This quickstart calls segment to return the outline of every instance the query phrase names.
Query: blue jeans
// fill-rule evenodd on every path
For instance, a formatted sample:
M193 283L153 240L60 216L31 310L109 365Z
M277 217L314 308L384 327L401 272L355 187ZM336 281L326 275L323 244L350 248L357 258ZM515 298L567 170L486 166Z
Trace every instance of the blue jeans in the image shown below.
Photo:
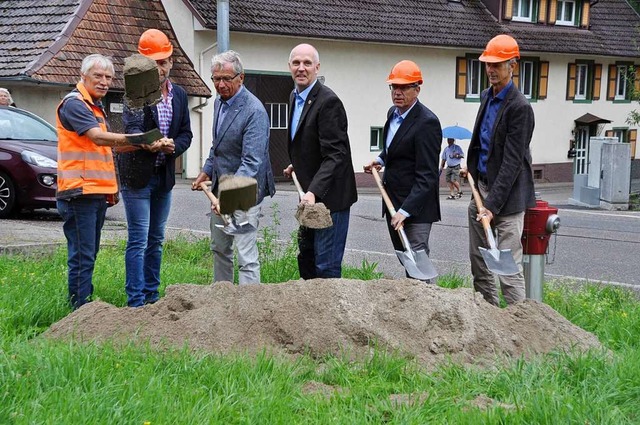
M298 260L299 271L301 279L326 278L341 278L341 268L346 242L349 224L350 209L340 211L331 213L333 224L331 227L324 229L312 229L305 227L300 227L298 234L298 245L299 249Z
M104 223L107 207L106 199L102 196L94 197L81 196L68 200L57 200L57 210L64 221L63 229L67 242L68 258L67 262L68 268L68 280L69 302L74 310L86 303L91 301L93 290L92 278L95 262L99 249L102 228Z
M140 189L122 188L121 193L125 208L128 228L128 239L125 254L125 288L128 299L128 306L137 307L156 302L159 298L160 270L165 228L171 205L171 191L167 192L158 189L158 177L153 175L146 187Z

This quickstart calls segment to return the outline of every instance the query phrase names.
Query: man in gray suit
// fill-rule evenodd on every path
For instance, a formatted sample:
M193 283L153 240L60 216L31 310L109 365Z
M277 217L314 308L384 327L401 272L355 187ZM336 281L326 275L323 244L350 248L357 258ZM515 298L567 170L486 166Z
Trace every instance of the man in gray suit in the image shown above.
M230 49L213 57L211 66L213 83L218 94L214 106L213 143L202 170L192 184L192 189L198 190L201 182L212 180L212 191L216 194L220 177L226 175L244 176L256 178L258 185L257 205L246 212L246 219L257 229L262 200L266 195L273 196L275 189L269 154L269 121L267 113L261 101L244 87L244 70L240 56ZM211 222L211 247L214 257L214 281L233 281L233 242L236 246L239 270L239 284L260 283L260 268L257 245L257 230L244 234L228 235L217 226L224 223L217 208L212 207Z
M511 250L521 272L510 276L499 276L502 292L507 303L512 304L525 299L525 284L521 266L523 254L521 239L526 208L535 206L535 199L531 163L530 144L534 127L534 116L532 106L511 80L516 64L516 59L520 57L518 44L512 37L502 34L490 40L479 60L485 63L485 68L491 86L482 93L480 105L467 157L468 172L473 176L483 201L483 207L479 211L472 199L469 206L470 258L475 290L481 293L487 301L497 306L499 299L493 275L487 268L477 247L487 245L481 219L487 217L498 234L498 248Z

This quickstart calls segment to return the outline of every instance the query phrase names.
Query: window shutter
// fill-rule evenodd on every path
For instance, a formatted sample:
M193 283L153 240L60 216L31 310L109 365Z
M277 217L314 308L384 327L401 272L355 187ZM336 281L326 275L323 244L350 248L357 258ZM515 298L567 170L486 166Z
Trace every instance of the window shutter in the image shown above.
M512 74L512 80L515 86L519 88L520 90L519 75L520 62L516 62L516 64Z
M549 13L549 23L551 24L555 24L556 20L557 6L557 0L550 0Z
M599 100L600 98L601 85L602 69L602 64L593 64L593 91L591 99L594 100Z
M549 63L548 61L541 61L539 64L539 76L538 95L538 99L546 99L547 95L548 85Z
M589 27L590 15L590 2L585 0L582 5L582 11L580 21L580 26L584 28L588 28Z
M637 129L630 129L628 132L628 136L629 142L631 145L631 159L635 159L635 155L637 142Z
M609 65L608 70L607 96L607 101L613 101L615 98L616 83L617 75L617 65Z
M455 91L456 89L455 97L459 99L463 99L466 97L467 89L467 59L464 57L456 57L456 84Z
M633 66L634 68L634 92L629 94L631 96L635 97L637 100L639 95L640 97L640 68L639 66L634 64Z
M540 0L539 5L538 18L538 22L541 23L545 23L547 19L546 18L548 2L548 0ZM555 0L550 0L553 1Z
M504 19L509 20L513 19L512 18L513 12L513 0L505 0L505 4Z
M567 88L566 99L569 100L575 100L576 84L576 63L569 63L568 66Z

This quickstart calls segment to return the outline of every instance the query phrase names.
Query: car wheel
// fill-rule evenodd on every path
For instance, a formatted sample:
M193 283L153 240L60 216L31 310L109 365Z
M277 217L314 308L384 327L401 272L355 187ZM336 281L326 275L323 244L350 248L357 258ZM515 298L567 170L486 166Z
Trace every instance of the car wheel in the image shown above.
M15 187L12 181L9 176L4 173L0 172L0 218L8 218L12 213L14 209L16 202L16 194Z

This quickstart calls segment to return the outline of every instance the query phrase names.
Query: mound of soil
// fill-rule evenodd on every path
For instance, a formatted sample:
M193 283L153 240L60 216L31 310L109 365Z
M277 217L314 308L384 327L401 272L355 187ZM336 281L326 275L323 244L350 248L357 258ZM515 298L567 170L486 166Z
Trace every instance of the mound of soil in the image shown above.
M547 305L529 300L505 309L494 307L469 288L446 289L409 279L364 281L343 279L316 279L307 281L293 281L281 284L235 286L226 281L208 286L183 284L167 287L166 296L154 304L139 308L118 308L103 302L89 303L53 325L44 335L50 338L73 338L83 341L140 341L160 348L189 346L193 349L216 353L255 352L265 350L285 354L309 353L314 356L349 354L353 357L366 356L374 343L380 348L396 351L415 358L427 367L449 359L462 363L483 365L499 356L519 357L559 350L583 350L602 347L595 336L572 324Z

